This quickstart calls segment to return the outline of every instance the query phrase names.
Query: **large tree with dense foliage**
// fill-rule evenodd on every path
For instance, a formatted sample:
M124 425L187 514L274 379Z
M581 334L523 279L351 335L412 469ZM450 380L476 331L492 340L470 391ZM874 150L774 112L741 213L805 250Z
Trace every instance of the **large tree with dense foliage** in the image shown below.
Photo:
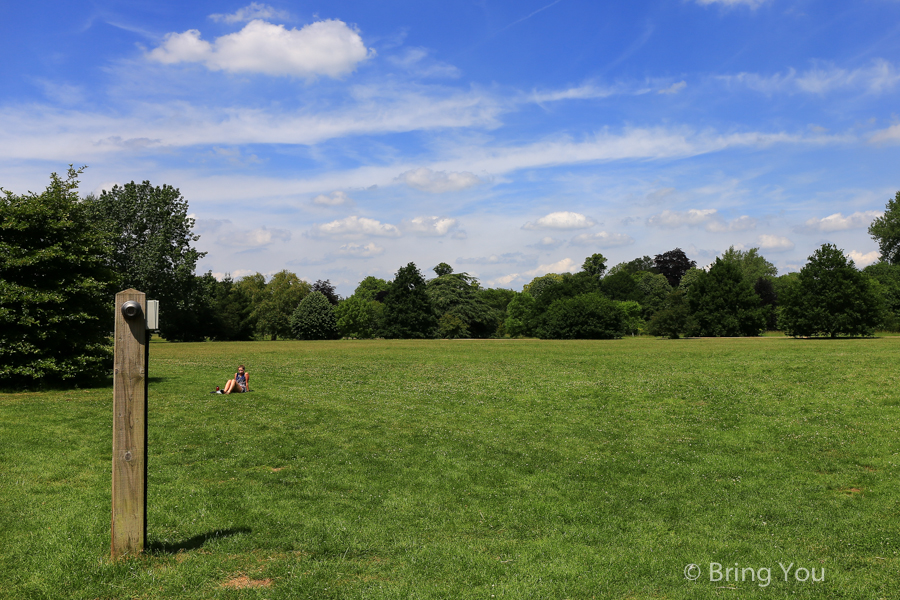
M733 245L722 254L721 261L735 263L738 267L746 280L753 285L761 277L773 278L777 276L778 272L776 267L759 253L759 248L754 247L747 250L736 249Z
M751 336L759 335L766 327L766 312L753 288L753 284L745 276L738 263L717 258L710 271L702 271L686 293L693 321L694 331L689 332L695 335L722 337Z
M681 279L689 269L696 267L696 261L690 260L680 248L675 249L665 252L654 257L654 267L657 272L665 276L672 288L677 288Z
M427 282L427 291L436 314L439 319L440 336L445 337L471 337L482 338L489 337L496 332L500 321L500 313L489 306L479 294L480 287L477 280L466 273L445 273Z
M110 334L113 328L112 296L115 292L115 275L104 262L109 240L92 224L90 216L77 194L79 170L69 168L66 179L52 173L49 186L40 194L17 195L5 189L0 197L0 379L4 386L35 383L40 380L48 382L82 382L106 376L110 372L112 353Z
M621 337L625 331L625 317L620 304L597 292L559 299L553 302L542 316L539 332L540 337L548 339L611 339Z
M779 325L785 334L793 336L826 336L834 338L839 335L870 335L881 320L882 303L878 292L868 277L856 269L852 259L848 259L841 250L831 244L825 244L815 251L792 284L785 286L781 295Z
M233 280L227 273L223 280L215 286L212 305L215 317L215 326L209 337L214 340L227 341L251 340L254 332L254 324L251 318L253 307L253 298L246 288Z
M84 201L85 209L96 226L108 236L110 243L106 261L119 277L117 284L120 289L135 288L147 294L147 298L160 300L160 333L168 339L181 340L198 338L193 323L201 317L197 311L197 298L204 290L198 289L194 274L197 261L205 255L192 245L200 236L193 234L194 219L188 216L188 204L177 188L167 185L153 187L148 180L139 185L132 181L122 186L115 185L111 190L101 192L100 196L88 195Z
M647 330L649 334L660 337L666 337L670 339L678 339L692 327L689 305L685 297L685 292L681 289L675 289L669 294L654 314L648 325Z
M883 216L876 218L869 227L868 232L878 244L881 255L881 260L893 265L900 264L900 191L898 191L893 199L887 202Z
M426 290L426 283L419 269L411 262L398 270L388 292L383 301L384 309L380 336L387 338L429 338L435 335L437 328L437 318L429 296Z
M505 333L514 337L535 335L534 334L536 328L534 306L536 301L530 293L524 291L519 293L511 300L507 306L507 315L504 324Z
M601 253L595 253L585 259L582 265L582 270L599 281L602 278L607 268L606 264L607 260Z
M279 337L291 337L290 319L294 311L300 303L311 291L311 287L307 282L300 280L296 274L286 270L282 270L274 275L266 285L259 299L253 314L258 332L275 340Z
M330 340L339 338L334 306L327 297L321 291L312 291L303 298L291 316L291 329L295 338L302 340Z
M864 268L863 272L877 283L883 302L884 310L882 327L889 331L900 331L900 265L880 261Z

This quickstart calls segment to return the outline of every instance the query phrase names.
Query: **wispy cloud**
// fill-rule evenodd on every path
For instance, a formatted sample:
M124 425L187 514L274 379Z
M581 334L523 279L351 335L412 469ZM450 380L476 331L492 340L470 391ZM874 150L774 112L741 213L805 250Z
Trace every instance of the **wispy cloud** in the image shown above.
M228 246L230 245L256 248L267 246L277 241L284 242L289 242L292 236L289 230L275 228L271 229L264 227L249 230L245 230L232 226L230 231L225 232L218 236L217 241L219 244Z
M397 179L413 188L432 193L441 193L459 191L474 187L483 183L482 179L470 172L449 172L441 171L435 172L425 166L417 169L404 172Z
M756 220L748 216L742 216L727 222L716 209L691 209L686 211L676 211L666 210L648 217L647 224L652 227L667 229L673 229L683 227L702 227L707 231L715 233L751 230L756 227Z
M880 58L874 60L867 66L854 69L843 68L829 62L818 62L810 69L800 72L792 68L785 72L768 75L747 72L718 77L731 86L744 87L767 94L786 93L801 93L822 95L843 90L877 94L892 91L900 82L900 72L895 65L888 61Z
M353 203L352 199L343 191L338 190L328 194L321 194L313 198L313 203L324 206L331 206L352 205Z
M441 237L453 233L461 233L458 228L459 224L457 220L449 217L427 216L419 216L401 222L401 227L404 231L423 236Z
M341 246L337 252L338 256L354 258L370 258L382 255L385 251L384 247L379 246L373 242L363 245L353 243L349 243Z
M873 220L883 215L882 211L859 211L845 216L841 213L836 213L823 218L818 218L814 217L806 221L802 227L798 227L796 231L805 233L812 232L829 232L853 229L866 228L871 224Z
M763 234L758 237L759 245L759 249L771 252L780 252L792 250L795 246L794 242L785 237L771 234Z
M276 9L269 5L257 2L251 2L248 6L238 9L236 12L228 14L213 14L209 15L210 19L216 22L232 23L245 22L257 19L269 20L278 19L285 20L289 18L289 12Z
M574 237L570 242L571 245L580 246L587 246L599 248L610 248L630 245L635 243L634 239L626 234L618 233L611 233L604 231L594 233L585 233Z

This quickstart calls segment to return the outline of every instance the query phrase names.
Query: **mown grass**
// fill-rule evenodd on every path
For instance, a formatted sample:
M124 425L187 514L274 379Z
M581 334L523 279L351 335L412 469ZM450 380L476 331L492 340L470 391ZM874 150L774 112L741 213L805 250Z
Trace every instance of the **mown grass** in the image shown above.
M841 340L746 339L666 341L640 338L601 342L495 341L379 341L152 344L151 351L148 552L143 556L111 563L109 556L111 388L0 395L0 598L900 598L898 493L899 339ZM768 587L757 581L709 581L708 564L771 569ZM227 397L208 394L234 372L240 362L249 370L254 393ZM825 582L785 580L778 563L825 571ZM704 569L698 582L684 579L684 567L692 562Z

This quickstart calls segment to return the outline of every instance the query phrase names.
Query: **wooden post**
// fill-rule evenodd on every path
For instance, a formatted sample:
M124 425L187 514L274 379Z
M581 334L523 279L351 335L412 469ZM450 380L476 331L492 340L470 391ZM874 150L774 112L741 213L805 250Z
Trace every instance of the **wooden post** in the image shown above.
M146 295L132 288L116 294L115 308L114 398L113 409L112 502L111 545L112 558L141 553L144 549L146 538L147 424L147 333L144 312L146 308ZM121 309L125 302L135 301L142 307L136 316L127 319Z

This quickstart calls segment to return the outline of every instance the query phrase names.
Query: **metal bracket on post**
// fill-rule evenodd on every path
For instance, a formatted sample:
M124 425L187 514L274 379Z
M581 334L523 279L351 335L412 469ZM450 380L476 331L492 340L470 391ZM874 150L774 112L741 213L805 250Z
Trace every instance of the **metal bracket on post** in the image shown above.
M141 553L145 549L146 537L147 447L147 379L148 346L147 326L143 307L147 305L145 293L130 289L116 294L115 329L112 482L111 556L115 558Z

